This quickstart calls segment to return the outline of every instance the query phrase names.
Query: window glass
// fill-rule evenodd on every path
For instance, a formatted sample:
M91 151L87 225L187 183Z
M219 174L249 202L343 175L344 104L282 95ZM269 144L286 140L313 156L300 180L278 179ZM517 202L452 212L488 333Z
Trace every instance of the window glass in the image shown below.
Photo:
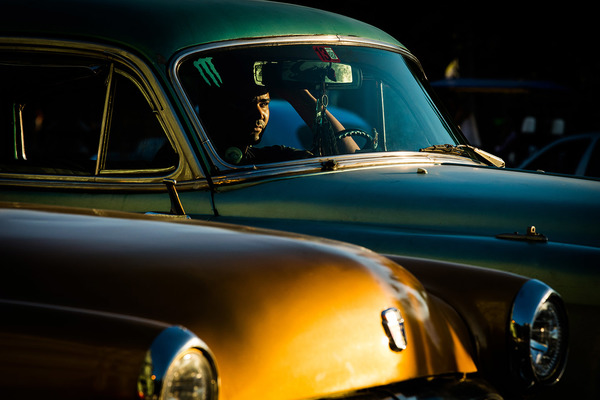
M0 63L0 139L2 143L0 150L0 171L27 172L42 174L90 174L94 172L100 133L106 87L105 83L108 69L106 65L76 63L71 59L59 64L54 60L26 60L2 59Z
M110 63L66 55L59 55L14 53L0 55L0 145L0 172L25 173L40 175L89 175L113 173L160 174L176 167L178 158L151 104L131 78L123 73L112 73ZM110 107L105 107L108 92L110 92ZM102 124L106 108L108 123Z
M460 144L464 138L444 120L418 78L414 75L409 61L400 54L379 49L349 46L286 45L218 50L193 54L184 59L178 69L180 81L208 134L214 149L227 162L233 164L259 164L286 160L343 154L415 151L437 144Z
M107 147L106 158L103 173L118 170L150 170L174 167L177 161L177 156L167 138L156 114L144 95L132 81L123 75L116 74L113 80L114 88L114 99L110 126L107 132Z

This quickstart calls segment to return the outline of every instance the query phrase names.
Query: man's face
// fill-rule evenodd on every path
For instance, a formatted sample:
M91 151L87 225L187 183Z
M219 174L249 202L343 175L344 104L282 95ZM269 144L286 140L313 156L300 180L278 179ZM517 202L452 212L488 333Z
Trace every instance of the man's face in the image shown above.
M269 93L267 93L262 95L254 97L252 101L252 105L254 117L254 123L252 127L250 142L251 145L259 143L261 139L269 120L270 113L269 109L270 97Z
M243 147L258 144L261 139L269 120L269 107L270 97L267 93L250 98L251 100L247 100L242 103L236 105L236 112L239 114L231 117L237 119L238 124L235 128L236 145L243 149Z

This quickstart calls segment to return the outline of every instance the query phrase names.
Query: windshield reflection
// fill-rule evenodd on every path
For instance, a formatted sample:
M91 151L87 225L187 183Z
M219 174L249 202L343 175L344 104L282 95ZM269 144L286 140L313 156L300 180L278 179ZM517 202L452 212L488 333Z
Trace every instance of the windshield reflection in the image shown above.
M466 144L461 134L444 119L421 82L412 72L416 67L400 53L372 48L341 45L287 45L279 46L222 49L188 55L178 67L179 78L190 103L194 108L216 154L228 164L260 164L307 158L345 154L414 151L442 144L458 145Z

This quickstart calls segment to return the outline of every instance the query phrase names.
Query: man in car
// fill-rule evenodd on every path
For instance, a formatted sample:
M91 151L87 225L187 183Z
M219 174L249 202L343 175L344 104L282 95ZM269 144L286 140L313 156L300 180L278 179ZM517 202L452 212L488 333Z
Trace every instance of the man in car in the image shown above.
M228 162L234 164L256 164L274 162L292 159L306 158L312 156L310 152L283 146L254 147L260 143L268 124L270 115L269 105L271 96L265 87L256 86L250 90L242 89L228 97L228 101L221 102L221 104L228 104L228 108L232 111L231 115L235 117L227 123L227 131L220 131L218 135L213 135L212 140L220 155Z
M269 120L270 89L266 86L257 85L254 81L241 73L244 69L240 67L240 71L234 71L229 68L219 75L218 85L210 85L199 92L200 107L209 109L210 118L203 121L208 129L213 145L224 160L232 164L259 164L312 157L316 154L354 153L359 148L351 137L335 139L336 133L343 131L344 127L336 118L323 107L321 111L323 117L318 120L318 114L321 103L307 90L285 90L273 87L274 91L290 103L308 126L317 132L312 151L303 150L280 145L264 147L257 147L265 133Z

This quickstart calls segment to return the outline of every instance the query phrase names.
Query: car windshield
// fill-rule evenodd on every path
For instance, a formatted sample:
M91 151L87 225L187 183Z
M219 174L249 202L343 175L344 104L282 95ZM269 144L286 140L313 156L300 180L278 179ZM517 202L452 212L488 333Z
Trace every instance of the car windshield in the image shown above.
M259 164L305 158L342 154L415 151L441 144L459 145L465 142L460 132L451 127L433 104L433 100L418 77L418 67L400 53L376 48L341 45L305 45L230 48L194 53L183 58L177 69L178 77L191 105L197 114L216 154L229 164Z

